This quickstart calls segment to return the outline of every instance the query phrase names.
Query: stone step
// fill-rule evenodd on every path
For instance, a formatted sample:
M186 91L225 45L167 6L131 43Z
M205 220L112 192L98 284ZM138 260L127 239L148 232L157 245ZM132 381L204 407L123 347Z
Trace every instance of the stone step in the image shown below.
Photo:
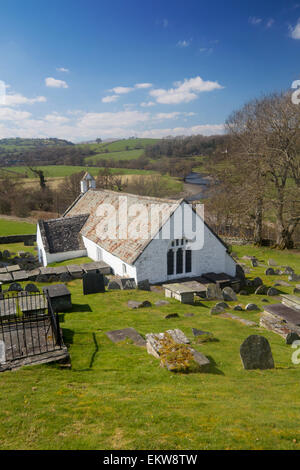
M282 301L283 305L285 305L289 307L300 311L300 296L292 295L282 295Z

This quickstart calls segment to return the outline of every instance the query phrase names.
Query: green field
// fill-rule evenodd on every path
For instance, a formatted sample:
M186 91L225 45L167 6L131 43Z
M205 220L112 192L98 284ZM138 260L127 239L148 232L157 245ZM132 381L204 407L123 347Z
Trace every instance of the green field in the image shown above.
M36 232L36 225L31 223L14 221L15 220L4 219L0 219L0 236L15 235L31 234L35 234Z
M99 143L85 144L76 144L82 148L88 148L94 151L99 152L105 152L107 149L109 152L128 151L126 150L144 149L148 145L152 145L156 143L159 139L144 138L139 138L137 139L128 139L118 140L114 142L108 143L103 142L98 144Z
M65 177L81 171L87 171L94 176L98 176L99 171L103 168L90 166L85 166L51 165L46 166L40 166L34 167L43 171L46 177ZM25 167L21 166L16 166L12 167L8 167L2 168L6 174L7 170L12 177L14 173L23 175L27 175L28 178L39 178L33 172ZM155 172L144 170L135 170L119 168L113 168L109 170L115 174L150 174Z
M98 161L102 159L115 161L124 160L134 160L138 158L144 153L144 149L140 149L138 150L120 151L105 153L101 153L88 157L85 158L85 162L92 164L94 164Z
M247 327L237 322L208 314L213 302L205 302L192 306L184 305L172 299L166 307L156 307L153 302L163 298L163 293L135 291L114 291L83 297L81 281L77 280L67 284L72 294L73 311L61 316L61 324L72 362L71 370L52 364L24 368L18 371L1 373L0 412L0 449L170 449L174 450L197 449L300 449L300 433L298 422L300 403L299 393L300 365L294 365L291 360L293 349L279 336L258 327ZM164 331L171 328L181 328L193 342L192 327L212 332L218 341L193 346L211 359L212 367L207 373L175 374L161 368L158 360L129 341L113 344L104 332L132 326L142 334ZM239 355L239 346L249 334L263 334L270 342L276 366L274 370L244 371ZM295 252L282 252L248 247L233 247L240 256L254 254L266 264L269 255L280 264L289 264L300 274L300 254ZM150 300L154 306L136 311L127 308L128 299ZM239 296L238 302L230 302L230 308L239 303L245 304L253 301L263 308L263 296ZM272 285L279 276L267 277L263 275L264 268L254 268L249 277L261 276L267 285ZM259 313L242 311L239 316L259 322ZM179 313L179 318L165 319L166 314ZM282 288L282 292L292 293L292 287ZM193 313L195 317L185 317L184 313ZM268 298L272 304L277 302L277 298Z

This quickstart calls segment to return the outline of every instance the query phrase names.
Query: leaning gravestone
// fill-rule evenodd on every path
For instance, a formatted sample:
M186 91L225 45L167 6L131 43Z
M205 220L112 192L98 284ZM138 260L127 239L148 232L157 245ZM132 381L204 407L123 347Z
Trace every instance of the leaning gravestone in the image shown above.
M211 300L215 299L219 300L223 300L222 291L220 287L216 284L208 284L207 287L206 292L206 296L207 300Z
M231 287L225 287L222 291L222 295L224 300L227 301L235 301L237 300L237 296L236 294Z
M0 365L5 363L6 361L5 345L4 341L0 340Z
M263 370L268 369L274 369L274 362L272 354L270 345L268 341L265 337L257 335L251 335L244 341L240 348L240 355L244 369L249 370L259 369Z
M271 275L275 275L275 273L274 269L270 267L271 268L269 268L265 271L265 275L269 276Z
M101 293L105 292L105 286L103 273L102 275L99 271L100 270L96 270L96 272L90 271L83 275L83 294L86 295L92 294Z

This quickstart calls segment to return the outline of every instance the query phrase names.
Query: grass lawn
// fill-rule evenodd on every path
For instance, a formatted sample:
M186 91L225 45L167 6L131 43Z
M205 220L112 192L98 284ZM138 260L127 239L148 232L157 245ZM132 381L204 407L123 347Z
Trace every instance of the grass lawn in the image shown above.
M80 258L76 258L69 260L63 261L49 264L50 267L54 267L63 266L74 264L78 265L79 264L89 263L93 261L88 257L78 257Z
M258 449L300 449L299 409L300 365L294 365L291 361L293 350L281 337L258 327L247 327L237 322L209 314L209 308L217 302L205 302L193 306L183 305L174 300L164 307L156 307L153 302L163 298L163 294L138 291L112 291L83 297L81 281L76 279L68 284L72 295L73 311L60 316L65 340L69 347L72 363L72 370L61 369L59 365L41 365L1 374L0 411L0 449ZM159 367L159 361L128 341L117 345L108 340L105 331L133 326L142 334L164 331L171 328L181 328L192 341L192 327L213 332L218 341L194 346L210 358L213 364L209 372L204 374L173 374ZM239 355L239 348L244 339L251 334L262 334L270 341L276 369L264 371L244 371ZM265 263L269 257L293 267L300 273L300 254L248 247L233 247L240 256L254 254ZM151 300L153 307L131 311L127 306L128 299ZM250 277L261 276L270 287L279 276L265 277L263 267L253 269ZM263 296L239 296L239 301L230 304L256 302L261 308ZM259 322L259 313L238 312L241 317ZM177 312L180 318L164 319L165 315ZM292 293L292 287L282 288L282 292ZM184 317L184 313L193 313L195 317ZM276 303L278 298L270 298L270 303Z
M0 219L0 236L16 235L25 234L35 234L36 232L36 224L29 223L25 222L21 222L7 219Z

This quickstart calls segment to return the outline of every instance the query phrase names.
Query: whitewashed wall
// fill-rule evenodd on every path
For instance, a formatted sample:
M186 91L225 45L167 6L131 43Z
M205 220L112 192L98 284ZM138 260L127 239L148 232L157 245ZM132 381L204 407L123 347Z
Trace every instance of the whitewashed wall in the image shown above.
M211 231L203 224L204 234L204 243L202 248L198 250L192 249L192 272L187 274L187 276L199 276L206 273L211 272L219 273L224 272L235 277L236 265L234 261L226 251L225 247ZM171 247L171 240L164 240L153 239L146 248L134 264L137 270L137 281L148 279L152 283L166 281L184 277L185 273L168 276L167 271L167 252ZM178 208L175 212L173 218L177 219L177 213L180 209ZM193 248L189 243L184 246L188 249ZM187 210L193 210L189 204ZM175 273L176 271L176 263L175 265Z
M37 226L37 241L38 253L39 261L45 266L52 263L57 262L63 261L76 258L81 257L87 256L87 249L72 251L57 253L48 253L46 252L43 244L39 226Z
M137 277L136 268L131 265L126 263L119 258L113 255L107 251L98 246L97 244L83 236L83 241L87 251L87 255L95 261L101 260L108 264L112 268L114 273L121 276L125 275L133 278L137 281ZM124 265L126 268L126 272L124 272ZM99 253L101 253L101 257L99 259Z

